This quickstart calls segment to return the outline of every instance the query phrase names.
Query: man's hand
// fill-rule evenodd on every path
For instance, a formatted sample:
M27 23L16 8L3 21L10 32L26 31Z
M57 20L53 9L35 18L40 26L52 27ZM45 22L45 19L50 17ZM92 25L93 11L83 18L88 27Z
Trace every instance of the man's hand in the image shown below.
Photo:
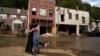
M29 32L31 32L35 30L34 28L33 28L28 31Z
M30 30L34 31L36 29L33 28Z

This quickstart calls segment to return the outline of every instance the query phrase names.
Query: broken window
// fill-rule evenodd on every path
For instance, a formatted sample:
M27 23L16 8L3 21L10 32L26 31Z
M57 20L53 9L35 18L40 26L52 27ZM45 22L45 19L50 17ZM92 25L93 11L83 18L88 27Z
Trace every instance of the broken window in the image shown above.
M79 15L77 13L76 15L76 20L80 19L79 18Z
M82 16L82 23L85 23L85 17Z
M52 17L53 15L53 9L49 9L49 16Z
M72 19L72 13L69 13L69 19Z
M36 7L32 8L32 15L36 15L36 8L34 8Z
M62 22L66 21L64 19L64 14L61 14L61 22Z

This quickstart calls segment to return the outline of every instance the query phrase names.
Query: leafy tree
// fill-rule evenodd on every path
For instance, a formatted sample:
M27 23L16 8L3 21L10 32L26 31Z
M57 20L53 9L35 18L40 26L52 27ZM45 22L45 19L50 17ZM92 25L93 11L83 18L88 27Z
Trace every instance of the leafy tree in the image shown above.
M86 3L84 4L80 1L82 0L56 0L56 5L59 6L65 7L68 8L76 9L76 6L78 6L79 10L83 10L88 11L90 12L90 16L95 19L100 19L100 8L99 7L95 7L89 6L91 5ZM28 0L1 0L0 3L0 7L8 7L19 8L23 8L27 9L28 7Z
M28 0L1 0L0 2L0 6L3 7L10 7L19 8L23 8L27 9L28 4Z
M10 25L6 24L8 25L5 25L5 30L7 31L11 30L11 29Z
M80 1L82 0L55 0L57 1L56 4L58 6L60 6L69 8L76 9L76 6L78 6L79 10L83 10L91 12L90 13L90 16L93 20L93 18L96 19L100 19L99 15L100 17L100 8L98 7L93 7L89 4L85 3L84 4Z

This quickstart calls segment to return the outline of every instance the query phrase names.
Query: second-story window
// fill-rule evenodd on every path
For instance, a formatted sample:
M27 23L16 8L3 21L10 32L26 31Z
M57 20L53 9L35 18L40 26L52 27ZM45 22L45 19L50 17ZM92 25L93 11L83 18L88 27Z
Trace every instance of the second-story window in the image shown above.
M17 17L14 17L14 21L16 18Z
M16 15L10 15L10 17L13 21L14 20L16 19Z
M44 8L40 8L39 12L40 16L46 16L46 9Z
M32 8L32 15L36 15L36 8L34 8L36 7Z
M72 13L69 13L69 19L72 19Z
M53 9L49 9L49 16L52 17L53 15Z
M21 20L26 20L27 17L25 16L21 16Z
M85 23L85 17L82 16L82 23Z
M61 22L62 22L66 21L64 19L64 14L61 14Z
M7 15L5 14L0 14L0 19L7 19Z
M1 17L0 15L0 19L3 19L2 15Z
M79 18L79 14L76 14L76 20L80 19Z
M15 17L11 17L12 20L15 20L17 18Z
M15 20L17 18L15 17L11 17L12 20Z

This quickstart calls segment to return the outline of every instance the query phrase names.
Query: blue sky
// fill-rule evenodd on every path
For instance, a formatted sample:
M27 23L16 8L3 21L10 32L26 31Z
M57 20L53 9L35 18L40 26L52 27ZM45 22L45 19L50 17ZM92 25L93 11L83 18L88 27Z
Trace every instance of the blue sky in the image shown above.
M82 0L83 3L88 3L92 6L100 7L100 0Z

